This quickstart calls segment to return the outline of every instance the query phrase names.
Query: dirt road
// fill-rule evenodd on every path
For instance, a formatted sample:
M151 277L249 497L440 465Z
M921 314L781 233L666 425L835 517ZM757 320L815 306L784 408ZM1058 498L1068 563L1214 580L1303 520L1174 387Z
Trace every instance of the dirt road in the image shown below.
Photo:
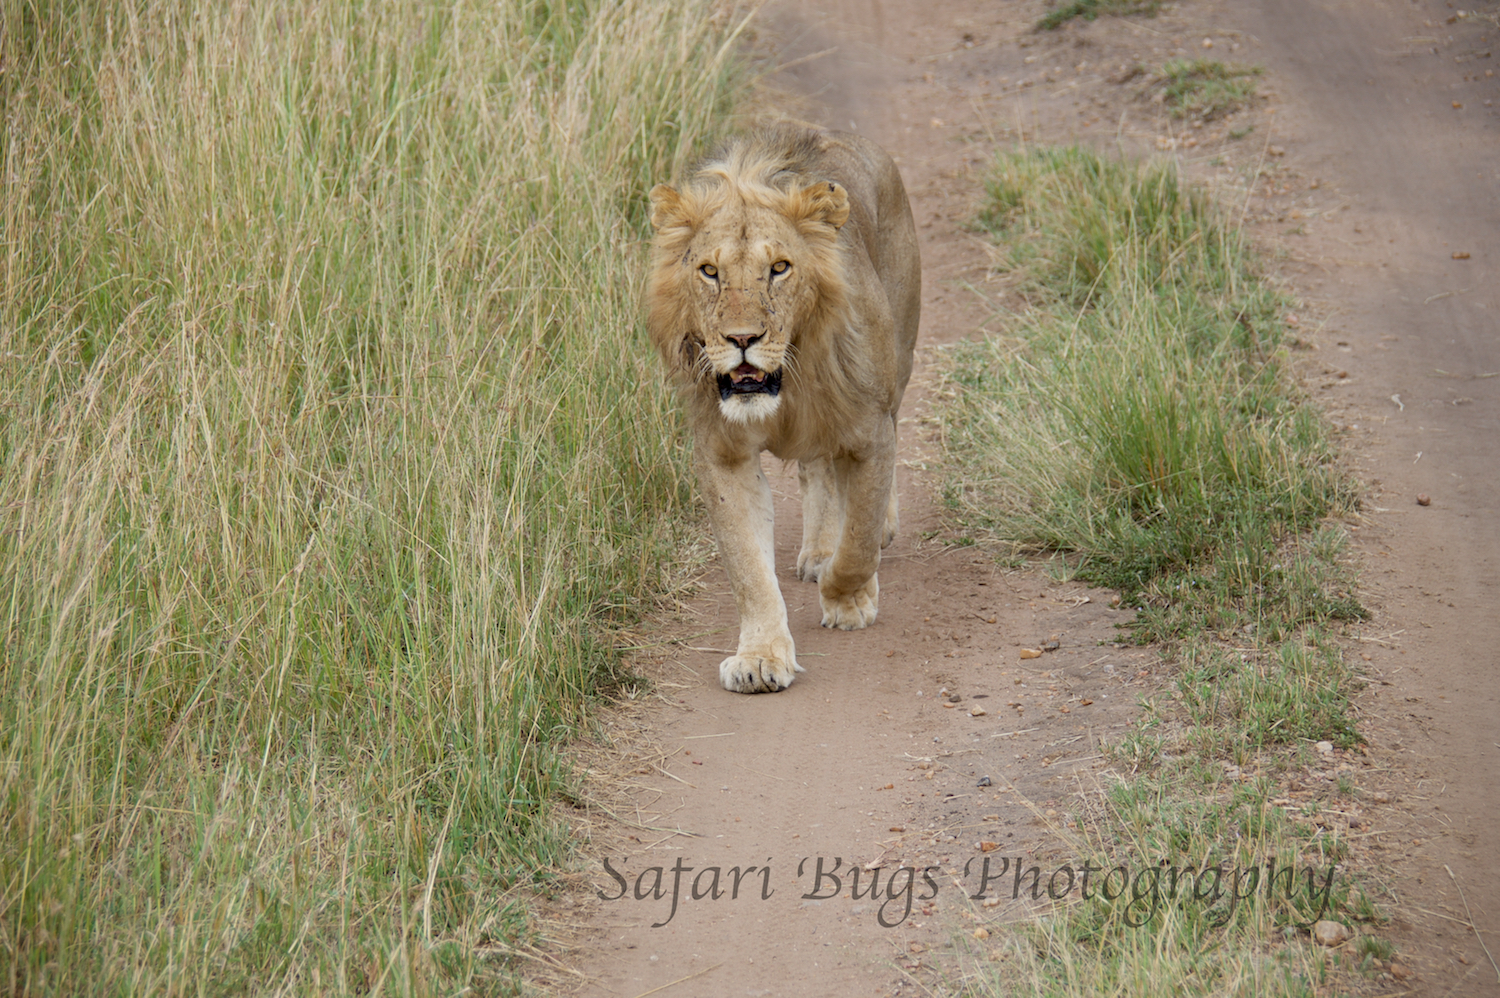
M997 566L992 557L944 544L933 501L930 349L995 323L984 245L960 227L981 194L980 170L994 148L1024 141L1117 143L1136 153L1174 147L1190 175L1252 177L1244 212L1259 237L1285 250L1284 272L1307 301L1310 388L1325 396L1371 494L1356 532L1373 619L1353 646L1374 682L1359 704L1372 751L1360 775L1376 864L1397 944L1414 959L1416 994L1494 994L1496 977L1468 921L1500 952L1500 873L1492 863L1500 825L1500 613L1500 377L1500 162L1491 46L1500 46L1494 1L1460 19L1444 2L1271 0L1252 5L1186 1L1153 20L1105 20L1049 35L1031 34L1041 3L820 1L810 5L772 4L761 17L760 46L791 68L770 82L805 98L804 116L872 136L893 152L907 179L924 251L923 355L903 414L902 535L881 564L881 620L870 631L822 631L815 588L794 579L799 517L795 471L766 460L777 497L777 565L805 675L776 696L734 696L718 688L716 665L736 641L733 601L715 565L643 659L663 695L653 707L611 720L630 780L602 791L618 820L596 826L597 886L609 898L584 905L581 966L587 995L716 994L831 996L918 993L967 905L962 868L981 839L999 843L998 855L1039 857L1067 842L1079 784L1098 779L1098 743L1128 723L1136 697L1163 679L1151 652L1114 644L1123 616L1104 593ZM1181 130L1121 80L1125 66L1202 52L1205 38L1218 56L1267 66L1252 141ZM1058 650L1023 662L1018 650L1052 640ZM1252 169L1275 151L1273 171Z

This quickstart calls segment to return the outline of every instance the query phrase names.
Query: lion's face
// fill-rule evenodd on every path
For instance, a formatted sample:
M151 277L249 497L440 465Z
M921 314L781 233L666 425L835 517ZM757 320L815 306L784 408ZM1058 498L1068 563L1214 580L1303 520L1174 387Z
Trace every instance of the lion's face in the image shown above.
M721 211L707 221L690 243L682 266L693 275L687 282L702 339L700 363L716 381L722 414L733 421L747 421L771 415L778 408L783 369L797 318L812 289L801 260L801 239L782 215L777 211L740 206L740 210Z
M801 191L785 192L764 189L754 198L723 194L707 197L660 186L652 192L658 259L652 278L653 320L669 309L679 342L658 344L692 377L714 380L722 416L735 423L769 418L779 408L783 374L793 357L799 329L824 302L837 228L848 217L847 196L837 184L821 183Z

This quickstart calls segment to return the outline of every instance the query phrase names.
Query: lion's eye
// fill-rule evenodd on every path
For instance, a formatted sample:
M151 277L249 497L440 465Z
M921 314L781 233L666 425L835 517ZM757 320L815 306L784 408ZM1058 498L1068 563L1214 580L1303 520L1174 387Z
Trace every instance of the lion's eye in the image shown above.
M790 268L790 262L782 260L773 263L770 269L773 275L781 275L787 272Z
M710 279L716 279L717 275L717 268L710 264L705 264L700 267L700 272L706 277Z

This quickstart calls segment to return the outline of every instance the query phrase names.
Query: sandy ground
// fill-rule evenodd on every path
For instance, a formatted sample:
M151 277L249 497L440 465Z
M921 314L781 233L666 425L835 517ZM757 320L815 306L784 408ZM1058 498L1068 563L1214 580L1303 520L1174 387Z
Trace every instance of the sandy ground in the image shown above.
M1500 106L1497 3L1464 12L1435 0L1183 0L1154 19L1103 20L1044 35L1030 33L1042 3L821 1L768 5L757 27L757 47L785 69L767 87L800 97L803 116L875 137L901 164L923 241L923 345L902 421L902 535L882 561L880 622L860 633L822 631L815 588L794 578L800 519L795 469L766 458L777 499L777 561L805 674L779 695L735 696L717 686L717 663L736 643L733 601L717 563L653 635L639 663L659 684L652 702L607 719L613 750L588 760L602 773L591 810L596 897L572 900L578 992L589 995L916 995L937 976L962 970L952 940L977 921L1026 917L1022 901L983 909L971 901L981 856L1040 862L1072 854L1071 835L1107 777L1099 740L1119 736L1140 697L1169 678L1154 652L1115 643L1129 612L1111 608L1110 594L999 565L992 556L948 543L934 505L931 350L1002 322L1003 282L990 273L984 243L961 227L982 193L982 168L993 150L1025 142L1085 142L1177 156L1186 172L1231 197L1301 299L1308 388L1324 401L1369 495L1352 528L1372 618L1348 642L1371 682L1358 704L1367 750L1312 763L1287 793L1323 800L1340 774L1361 789L1332 807L1385 911L1409 976L1369 980L1370 993L1500 994L1482 939L1500 955L1500 612L1500 480ZM1257 103L1231 120L1193 128L1166 115L1124 69L1199 54L1266 66ZM1051 642L1058 647L1033 660L1018 653Z

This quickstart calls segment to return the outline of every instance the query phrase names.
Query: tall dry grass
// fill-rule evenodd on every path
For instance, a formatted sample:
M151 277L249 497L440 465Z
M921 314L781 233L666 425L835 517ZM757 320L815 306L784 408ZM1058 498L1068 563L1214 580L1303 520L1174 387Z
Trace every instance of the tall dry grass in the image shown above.
M507 956L527 928L512 893L564 859L568 843L546 808L561 779L552 746L584 717L588 695L618 678L597 626L658 584L675 514L689 497L664 395L637 336L643 191L680 164L727 112L731 14L665 0L325 4L307 0L4 1L0 6L0 169L0 874L0 987L14 994L417 994L508 990Z

